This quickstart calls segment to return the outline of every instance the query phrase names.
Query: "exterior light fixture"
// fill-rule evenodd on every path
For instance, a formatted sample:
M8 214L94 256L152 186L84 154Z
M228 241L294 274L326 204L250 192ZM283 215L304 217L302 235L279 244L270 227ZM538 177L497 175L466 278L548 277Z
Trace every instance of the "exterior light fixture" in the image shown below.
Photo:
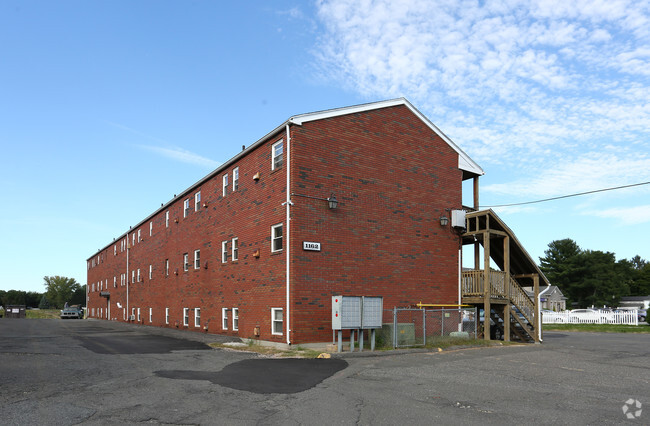
M327 200L328 201L328 205L330 209L336 209L338 206L338 201L333 193Z
M448 224L449 220L449 218L443 215L444 216L441 216L439 220L440 220L440 225L442 226L446 226Z

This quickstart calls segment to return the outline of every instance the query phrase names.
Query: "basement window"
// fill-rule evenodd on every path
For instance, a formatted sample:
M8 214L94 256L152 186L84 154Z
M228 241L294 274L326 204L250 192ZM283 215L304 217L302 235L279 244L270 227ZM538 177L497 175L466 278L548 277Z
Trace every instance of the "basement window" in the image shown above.
M283 329L283 308L271 308L272 319L271 317L272 325L272 335L282 335Z
M200 308L195 308L195 322L194 326L196 327L200 327Z
M222 308L222 328L223 330L227 330L228 328L228 308Z
M238 308L233 308L232 311L232 328L234 331L238 331L238 321L239 319Z
M189 322L189 308L183 308L183 324L184 326L188 326Z
M165 309L165 324L169 324L169 309L167 306Z

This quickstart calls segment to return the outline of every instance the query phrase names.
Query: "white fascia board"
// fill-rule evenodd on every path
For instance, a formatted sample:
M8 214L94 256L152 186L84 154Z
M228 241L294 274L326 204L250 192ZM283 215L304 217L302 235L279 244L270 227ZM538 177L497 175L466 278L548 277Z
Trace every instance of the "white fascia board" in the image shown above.
M475 162L459 147L425 116L416 109L409 101L404 98L399 98L390 100L339 108L317 112L298 115L290 118L288 122L298 125L301 125L306 122L315 121L345 115L401 105L405 106L412 112L454 150L458 153L459 157L458 165L459 169L478 175L484 175L483 169Z

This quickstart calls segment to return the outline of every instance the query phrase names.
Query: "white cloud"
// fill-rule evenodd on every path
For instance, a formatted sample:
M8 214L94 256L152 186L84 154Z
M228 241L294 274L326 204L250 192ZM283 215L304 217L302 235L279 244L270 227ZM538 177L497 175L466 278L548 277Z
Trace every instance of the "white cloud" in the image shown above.
M650 222L650 205L639 205L641 206L628 207L630 208L622 207L612 208L604 210L598 210L590 211L589 214L604 218L608 218L615 219L620 222L621 225L638 225L644 223Z
M170 148L146 145L140 145L140 148L151 151L170 159L181 162L195 165L209 169L213 169L219 166L221 163L199 155L184 149L176 147Z

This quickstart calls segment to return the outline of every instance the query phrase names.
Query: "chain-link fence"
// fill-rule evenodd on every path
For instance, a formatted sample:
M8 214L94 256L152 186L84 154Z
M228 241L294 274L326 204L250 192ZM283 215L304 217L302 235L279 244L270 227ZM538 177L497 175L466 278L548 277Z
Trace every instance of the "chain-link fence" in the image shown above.
M395 308L391 310L385 310L384 317L383 334L386 340L390 339L393 347L423 346L437 338L444 337L464 337L475 339L477 331L477 314L475 309L464 309L460 308L446 309L429 309Z

